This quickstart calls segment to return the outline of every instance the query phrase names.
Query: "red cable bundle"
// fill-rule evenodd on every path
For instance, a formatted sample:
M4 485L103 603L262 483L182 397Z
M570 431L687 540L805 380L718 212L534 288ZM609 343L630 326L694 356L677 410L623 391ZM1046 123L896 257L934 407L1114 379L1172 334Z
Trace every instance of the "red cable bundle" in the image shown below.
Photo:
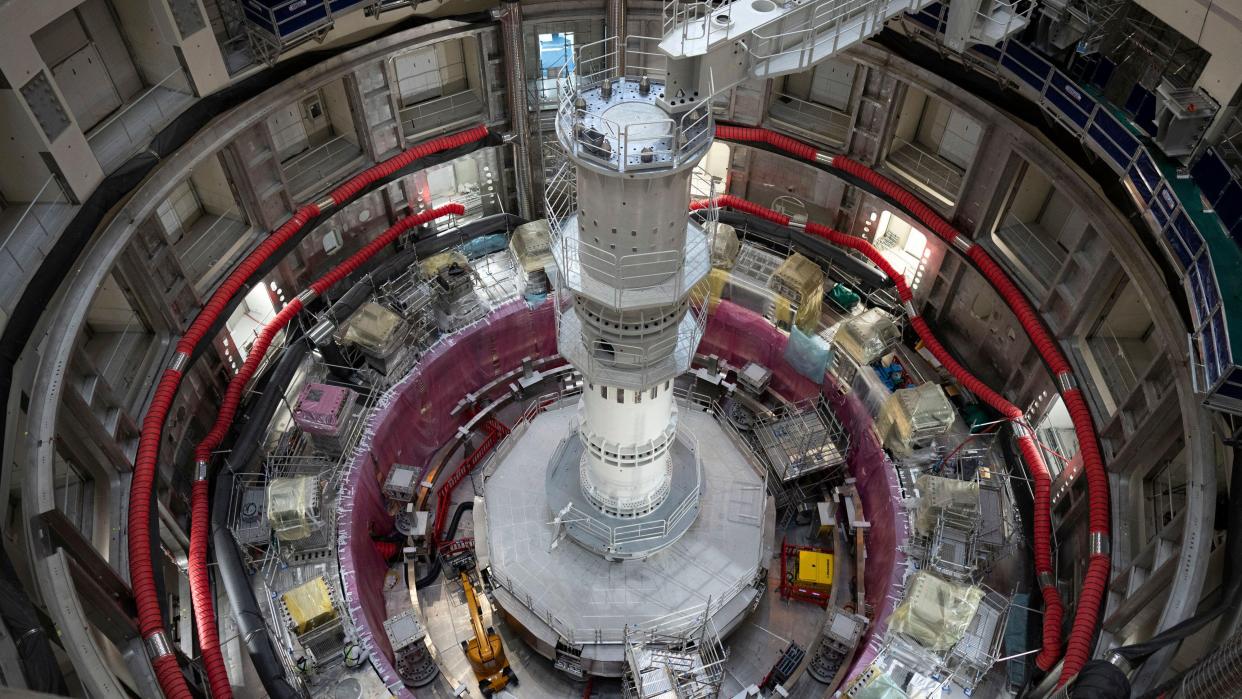
M202 340L230 302L265 261L321 211L317 203L302 207L244 259L215 291L177 344L174 365L164 371L143 421L131 482L127 534L131 586L138 615L140 634L149 645L155 637L167 642L156 589L149 528L153 492L163 425L182 378L182 370ZM339 205L371 183L431 154L480 140L488 134L486 127L479 126L467 131L438 138L410 149L352 179L332 192L332 203ZM170 699L190 699L191 695L174 653L161 642L153 652L152 664L164 695ZM214 659L219 657L217 641L214 652L204 645L207 673L217 698L230 696L220 680L227 681L222 662L217 666ZM209 601L209 584L206 592L199 588L199 594ZM206 608L209 619L214 617L213 610ZM204 550L202 571L206 570ZM197 520L206 522L205 517L196 516Z
M246 386L253 377L275 337L304 307L300 296L290 301L277 315L262 328L238 373L230 380L212 428L196 448L195 459L203 470L194 482L191 507L193 513L188 570L192 600L199 640L214 699L232 698L231 688L219 646L207 559L209 535L208 488L206 466L232 424ZM317 294L322 294L410 228L448 214L464 215L464 206L452 203L441 207L403 218L365 246L309 286Z
M1092 418L1079 389L1073 385L1073 372L1057 343L1045 329L1033 307L1004 271L982 247L970 244L965 251L1013 311L1045 363L1049 366L1060 386L1060 392L1070 414L1083 457L1084 471L1088 486L1089 526L1092 537L1101 539L1101 545L1093 548L1071 631L1058 686L1062 686L1078 673L1091 656L1091 649L1111 565L1107 544L1111 529L1109 503L1109 484ZM871 169L846 157L835 155L830 158L830 165L866 182L901 204L944 241L953 244L961 233L911 192ZM722 139L767 143L801 158L814 161L819 159L818 150L793 140L765 129L718 126L715 134ZM1037 662L1042 669L1049 670L1052 665L1042 653ZM1045 598L1049 597L1049 586L1042 586ZM1045 639L1049 636L1045 616Z
M1035 481L1034 531L1035 567L1045 605L1041 651L1035 660L1045 671L1054 666L1061 654L1060 633L1064 609L1052 578L1051 528L1050 501L1051 477L1029 430L1020 424L1023 412L964 368L935 337L923 318L913 313L912 292L902 275L867 241L813 222L807 222L806 232L826 239L836 245L848 247L859 251L885 272L897 287L899 297L907 304L911 325L928 349L963 386L1017 425L1017 442ZM728 206L779 224L788 224L790 217L726 194L716 200L717 205ZM704 208L705 204L697 204L697 208Z

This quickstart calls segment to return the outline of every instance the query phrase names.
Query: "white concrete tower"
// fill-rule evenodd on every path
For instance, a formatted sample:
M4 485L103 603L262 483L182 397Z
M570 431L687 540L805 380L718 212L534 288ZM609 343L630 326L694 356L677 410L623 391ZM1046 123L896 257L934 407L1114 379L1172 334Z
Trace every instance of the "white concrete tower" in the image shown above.
M676 487L678 466L675 451L677 412L672 390L672 379L688 369L702 332L703 315L690 307L690 289L710 271L707 238L701 223L689 217L692 171L712 142L713 125L709 105L692 96L666 97L662 76L631 60L625 76L617 76L610 39L595 59L580 59L573 91L563 99L556 121L557 134L568 158L548 188L548 209L559 273L558 343L562 354L582 372L587 384L579 405L578 436L582 445L578 473L582 496L597 513L620 520L657 519L693 506L682 501L698 493ZM697 471L697 463L690 457L684 465Z

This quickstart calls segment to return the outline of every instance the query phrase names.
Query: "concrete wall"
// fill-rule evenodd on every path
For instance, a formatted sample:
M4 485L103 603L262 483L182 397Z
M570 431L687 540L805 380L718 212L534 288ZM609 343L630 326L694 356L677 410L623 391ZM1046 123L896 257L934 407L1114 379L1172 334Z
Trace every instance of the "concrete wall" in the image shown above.
M358 135L355 127L352 113L350 109L343 78L329 83L322 88L323 103L332 127L336 134L343 136L353 144L358 145Z
M239 209L218 156L208 158L193 171L190 178L204 210L209 214L220 215L232 212L235 217Z
M78 0L48 0L34 3L20 2L0 2L0 71L10 86L17 90L44 71L50 81L52 77L51 68L45 64L31 38L35 33L78 5ZM86 198L104 175L81 131L72 123L52 140L45 135L25 101L18 96L19 106L26 115L26 120L34 129L30 150L48 152L62 173L72 192L79 198ZM67 100L53 82L53 91L63 108L68 112ZM16 121L19 117L15 112L8 117ZM32 132L17 127L28 134Z
M1197 84L1223 104L1229 102L1242 85L1242 71L1237 70L1242 57L1242 0L1136 0L1137 4L1188 38L1195 41L1211 55Z

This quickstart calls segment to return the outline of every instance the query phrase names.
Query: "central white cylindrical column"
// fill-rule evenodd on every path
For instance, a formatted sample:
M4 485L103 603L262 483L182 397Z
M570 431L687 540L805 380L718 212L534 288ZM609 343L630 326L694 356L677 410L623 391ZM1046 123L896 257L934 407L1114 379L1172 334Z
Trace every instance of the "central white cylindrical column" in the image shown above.
M671 479L669 450L675 438L677 414L670 381L641 391L596 384L588 384L579 403L580 423L579 435L584 445L581 473L583 491L595 506L607 514L623 517L641 516L657 508L668 495Z

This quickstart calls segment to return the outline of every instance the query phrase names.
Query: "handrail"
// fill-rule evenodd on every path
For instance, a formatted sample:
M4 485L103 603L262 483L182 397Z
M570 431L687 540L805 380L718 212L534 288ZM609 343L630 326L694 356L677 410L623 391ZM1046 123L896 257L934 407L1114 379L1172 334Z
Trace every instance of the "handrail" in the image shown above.
M185 75L179 66L158 82L148 88L140 95L130 100L128 105L125 106L101 123L96 125L87 136L88 142L94 137L98 135L111 124L122 117L140 103L149 95L159 87L163 87L165 83L178 74ZM160 107L161 115L165 116L162 109Z

